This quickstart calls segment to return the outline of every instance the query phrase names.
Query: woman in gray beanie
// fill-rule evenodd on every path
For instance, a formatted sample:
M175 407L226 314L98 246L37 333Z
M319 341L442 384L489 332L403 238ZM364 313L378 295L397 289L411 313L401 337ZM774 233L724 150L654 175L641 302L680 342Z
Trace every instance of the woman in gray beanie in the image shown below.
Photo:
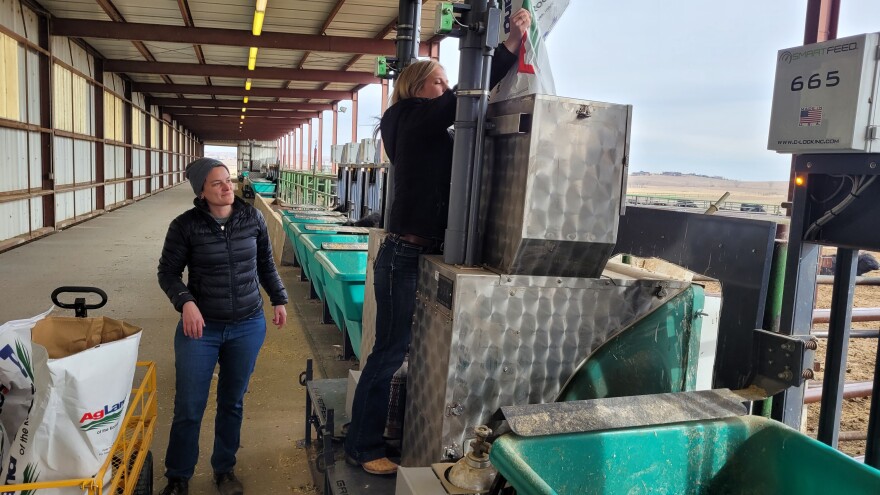
M244 396L267 330L259 287L265 288L274 308L273 323L280 328L286 321L287 294L275 266L265 220L258 210L236 196L228 169L218 160L202 158L189 164L185 171L195 194L194 207L172 221L167 234L158 267L159 284L181 315L174 339L176 378L174 416L165 461L168 483L161 495L188 495L188 484L198 459L199 431L215 366L219 363L214 445L211 460L216 485L222 495L236 495L244 493L242 485L233 472L240 440ZM188 279L185 284L182 277L184 268L188 268Z

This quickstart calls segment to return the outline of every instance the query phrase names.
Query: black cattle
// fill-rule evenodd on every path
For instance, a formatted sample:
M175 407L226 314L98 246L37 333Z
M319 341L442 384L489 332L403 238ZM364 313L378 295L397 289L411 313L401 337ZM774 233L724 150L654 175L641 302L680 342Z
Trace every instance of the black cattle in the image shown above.
M370 228L373 227L380 227L381 217L379 213L372 213L356 221L348 221L343 224L347 226L366 227Z
M880 269L880 263L874 256L869 253L864 252L860 252L858 257L857 270L856 270L858 277L868 272ZM832 260L831 272L832 274L836 263L836 256L835 254Z

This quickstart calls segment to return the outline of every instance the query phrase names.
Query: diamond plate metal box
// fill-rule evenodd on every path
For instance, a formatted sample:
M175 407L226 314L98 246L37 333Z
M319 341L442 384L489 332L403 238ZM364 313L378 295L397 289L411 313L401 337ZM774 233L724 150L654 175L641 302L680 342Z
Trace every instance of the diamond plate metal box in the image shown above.
M410 358L402 457L403 466L428 466L434 462L460 457L474 426L486 423L501 406L551 402L581 362L607 341L684 290L689 282L669 280L647 280L606 270L603 278L594 279L507 275L500 275L484 269L445 265L439 256L426 256L421 261Z
M616 241L618 220L624 206L632 106L628 106L542 95L530 95L490 104L487 116L491 130L485 142L480 217L484 264L503 273L571 277L597 277L602 271Z

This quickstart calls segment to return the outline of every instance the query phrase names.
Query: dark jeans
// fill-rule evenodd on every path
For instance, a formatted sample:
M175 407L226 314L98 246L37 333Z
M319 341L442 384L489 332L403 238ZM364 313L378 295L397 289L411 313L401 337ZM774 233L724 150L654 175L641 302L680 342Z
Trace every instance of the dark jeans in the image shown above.
M217 406L213 452L211 462L214 472L223 473L233 470L236 460L236 453L239 447L244 395L266 333L266 322L261 310L253 318L236 323L226 323L207 321L201 339L193 339L184 335L181 321L177 328L174 345L175 352L176 386L173 421L165 460L166 470L165 477L187 479L192 477L198 458L200 428L215 367L219 362L219 373L217 389Z
M349 456L362 463L386 456L383 436L388 412L391 378L401 365L410 342L419 262L419 256L429 250L388 237L380 248L374 266L374 286L377 313L376 320L376 340L366 365L362 371L355 393L352 406L352 418L345 441L345 450Z

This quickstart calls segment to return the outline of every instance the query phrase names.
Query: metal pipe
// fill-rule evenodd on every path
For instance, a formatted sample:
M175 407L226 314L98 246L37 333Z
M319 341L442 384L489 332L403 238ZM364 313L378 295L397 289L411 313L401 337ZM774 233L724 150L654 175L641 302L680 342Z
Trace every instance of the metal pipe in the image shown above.
M481 264L481 251L482 243L478 233L478 221L480 209L480 200L483 169L483 146L485 138L485 123L488 104L488 95L490 80L491 62L494 55L494 48L483 48L481 86L487 90L479 96L478 117L476 133L470 191L466 242L465 246L465 265L474 266ZM490 0L489 4L494 8L495 4L494 0Z
M400 0L398 9L397 34L395 41L396 47L396 54L398 61L398 69L401 70L410 64L418 55L418 25L421 9L421 3L417 0Z
M444 261L448 264L462 264L465 260L467 224L469 216L469 201L471 189L477 136L476 131L479 119L479 105L481 94L489 89L481 86L484 43L484 35L473 29L467 29L460 42L460 64L457 105L455 123L455 135L450 185L450 194L448 216L448 225L445 233L444 252ZM482 19L487 9L488 0L471 0L466 25Z
M710 205L708 209L704 213L708 215L714 214L719 210L719 206L726 201L730 194L729 192L725 192L717 201Z
M867 432L861 431L844 431L839 433L839 441L843 442L846 441L861 441L867 439ZM860 461L864 462L864 458ZM857 457L856 460L859 460Z
M845 374L845 368L848 346L854 287L853 283L856 273L858 251L851 249L839 249L835 269L835 282L833 286L831 308L829 319L829 338L827 343L825 367L825 377L823 381L824 392L820 401L820 409L817 440L837 449Z
M764 323L764 328L770 331L779 332L780 319L782 310L782 301L784 289L785 266L787 261L788 243L785 241L777 239L774 243L774 247L773 262L770 275L767 296L767 302L765 306Z
M855 281L856 285L880 286L880 277L870 277L858 276ZM817 283L821 285L829 285L833 284L833 275L817 275Z
M863 431L845 431L839 433L839 441L858 441L867 440L868 436L867 432Z
M872 396L873 384L871 381L860 381L858 382L849 382L844 385L842 399L858 398ZM809 404L819 402L823 394L823 384L816 386L811 386L807 388L804 397L804 403Z
M851 311L851 322L869 322L880 321L880 308L853 308ZM813 323L829 323L831 316L831 309L815 309L813 312Z
M851 330L850 334L850 338L876 338L880 337L880 330ZM830 332L824 331L816 331L815 328L811 335L818 338L828 338Z

